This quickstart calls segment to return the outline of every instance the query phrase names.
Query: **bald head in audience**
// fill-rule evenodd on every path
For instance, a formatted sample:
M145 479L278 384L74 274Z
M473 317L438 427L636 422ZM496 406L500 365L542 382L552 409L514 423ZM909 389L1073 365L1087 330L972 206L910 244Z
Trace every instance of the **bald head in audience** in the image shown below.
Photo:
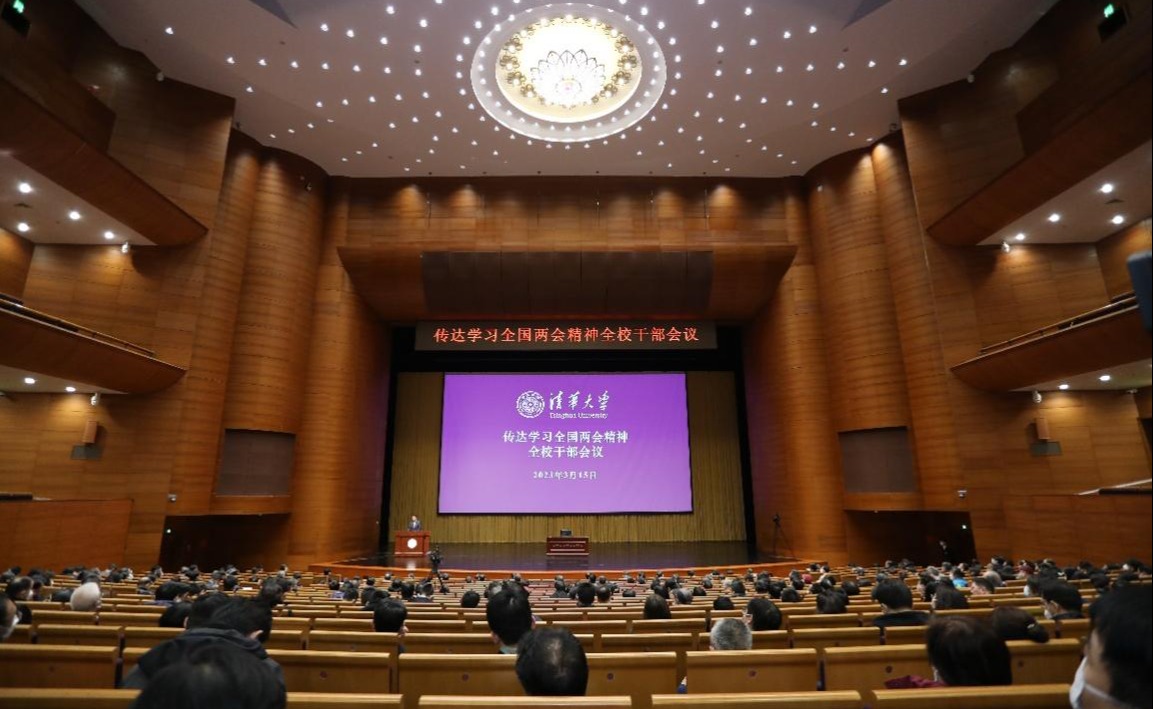
M76 611L96 611L100 609L101 605L101 590L99 584L95 582L86 582L77 587L71 596L69 601L71 610Z

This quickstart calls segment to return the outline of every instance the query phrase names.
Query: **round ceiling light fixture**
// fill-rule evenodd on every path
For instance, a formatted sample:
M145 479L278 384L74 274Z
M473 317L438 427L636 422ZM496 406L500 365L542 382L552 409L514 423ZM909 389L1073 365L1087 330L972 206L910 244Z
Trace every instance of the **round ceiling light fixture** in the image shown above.
M480 43L472 61L471 80L475 95L486 112L508 129L529 137L553 142L580 142L598 139L624 131L644 118L658 102L664 90L666 70L664 56L657 40L638 22L611 9L582 3L557 3L530 8L496 25Z

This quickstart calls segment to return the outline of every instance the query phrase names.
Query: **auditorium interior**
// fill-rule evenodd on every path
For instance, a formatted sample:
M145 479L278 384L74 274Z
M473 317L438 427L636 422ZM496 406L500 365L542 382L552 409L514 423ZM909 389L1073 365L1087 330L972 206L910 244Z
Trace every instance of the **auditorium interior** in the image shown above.
M704 569L796 560L868 565L901 558L921 563L994 557L1100 563L1152 558L1149 286L1130 277L1151 246L1151 4L1148 0L927 3L916 0L763 3L603 0L601 11L657 45L665 73L618 110L626 129L577 140L511 119L478 76L486 40L542 2L407 0L383 3L5 0L0 41L0 359L0 565L178 567L413 568L393 553L394 536L415 513L453 570ZM442 403L447 372L685 372L692 503L689 512L602 514L449 514L439 507ZM514 348L490 351L427 347L435 329L637 326L693 323L713 334L710 348ZM546 560L544 540L564 529L590 540L589 558Z

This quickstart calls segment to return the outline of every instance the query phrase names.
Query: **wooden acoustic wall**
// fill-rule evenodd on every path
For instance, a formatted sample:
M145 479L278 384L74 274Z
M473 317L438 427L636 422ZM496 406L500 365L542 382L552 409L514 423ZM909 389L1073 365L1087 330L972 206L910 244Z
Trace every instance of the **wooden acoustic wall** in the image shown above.
M0 228L0 292L10 296L18 298L22 297L35 245L24 238Z
M843 482L839 469L834 428L820 293L808 223L808 210L802 185L798 184L787 194L785 221L789 243L798 246L795 261L783 279L776 296L745 329L744 370L751 471L758 549L785 555L826 558L835 563L847 561L843 506ZM780 536L773 519L779 512L785 537Z
M1146 218L1138 223L1128 227L1097 242L1096 246L1097 258L1105 283L1106 293L1111 298L1133 291L1134 287L1128 271L1127 260L1131 255L1153 248L1153 220Z
M745 540L739 445L737 435L735 386L732 374L721 372L688 372L687 379L694 512L687 514L546 515L441 515L437 514L441 409L444 376L438 373L404 373L398 376L389 520L394 528L400 528L411 513L419 515L438 542L540 542L565 527L596 542Z
M305 377L300 388L305 401L292 488L292 513L286 558L292 563L301 565L321 559L349 558L375 550L379 528L388 399L389 350L386 330L352 288L336 251L347 239L351 180L334 180L329 198L313 301L314 310Z
M9 533L0 536L0 556L6 566L20 566L26 570L33 568L58 570L70 566L104 567L123 558L132 503L130 499L78 499L65 501L36 500L0 501L0 515ZM19 530L33 530L35 534L22 534Z

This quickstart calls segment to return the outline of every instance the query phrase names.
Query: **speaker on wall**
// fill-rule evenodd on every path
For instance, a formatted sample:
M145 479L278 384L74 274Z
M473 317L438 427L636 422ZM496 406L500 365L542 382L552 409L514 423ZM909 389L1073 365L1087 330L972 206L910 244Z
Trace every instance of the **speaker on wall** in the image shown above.
M1049 425L1047 419L1044 417L1036 417L1035 422L1036 436L1038 440L1047 441L1051 439Z
M99 430L99 422L95 420L88 420L85 425L81 442L86 445L92 445L96 443Z

